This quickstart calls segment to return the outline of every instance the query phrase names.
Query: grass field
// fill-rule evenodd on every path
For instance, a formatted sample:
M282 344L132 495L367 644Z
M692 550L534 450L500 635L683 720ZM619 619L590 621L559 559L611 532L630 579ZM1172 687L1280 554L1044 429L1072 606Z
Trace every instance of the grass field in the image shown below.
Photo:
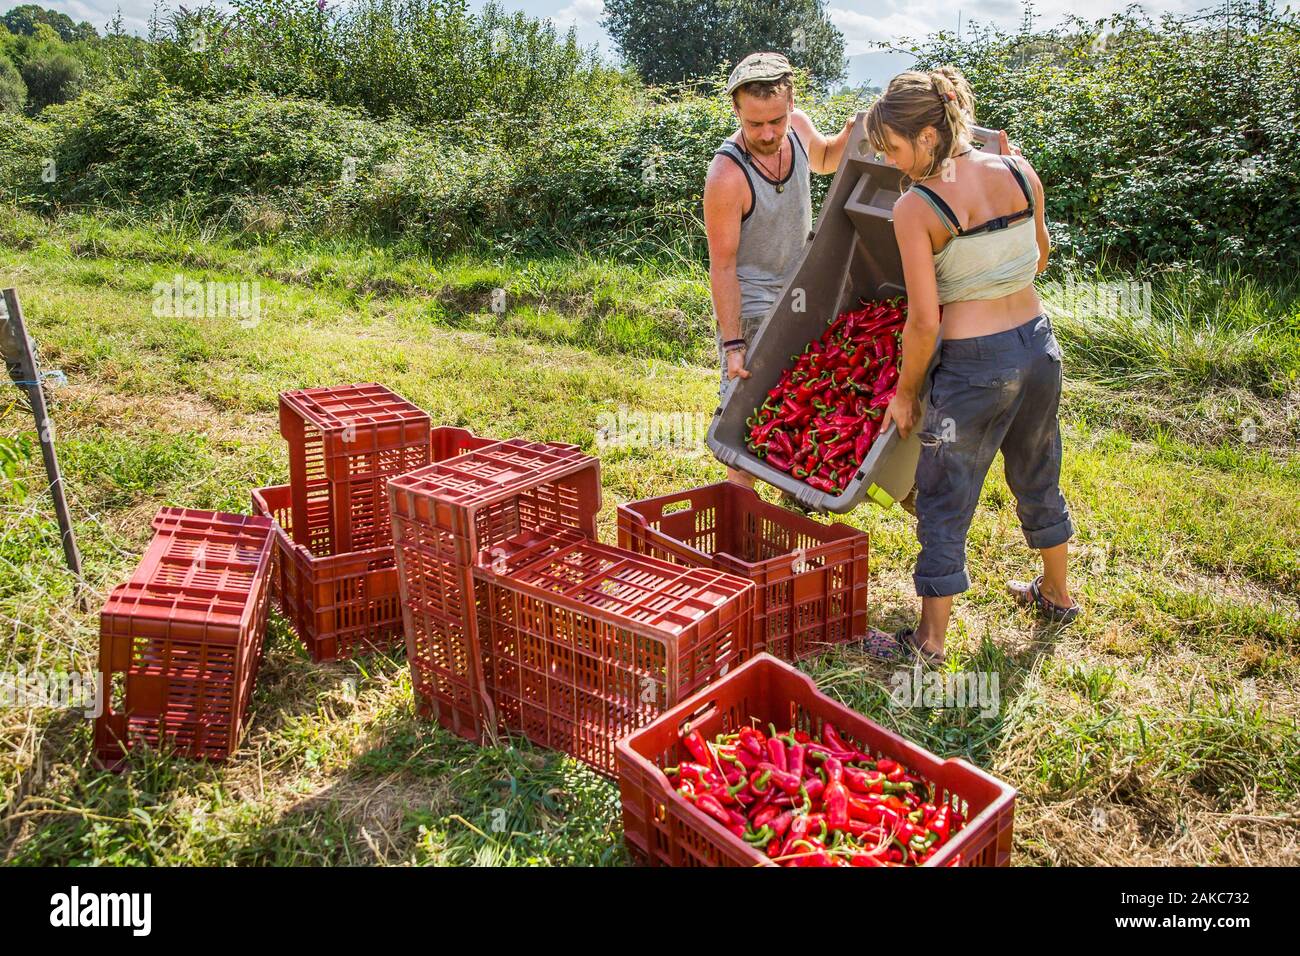
M1056 322L1066 350L1064 490L1077 526L1073 587L1087 614L1068 630L1043 626L1003 596L1003 580L1033 573L998 464L986 486L968 546L973 587L957 604L947 668L997 672L1002 696L998 712L890 706L891 667L845 649L805 665L824 690L944 755L963 755L1019 788L1014 861L1021 864L1297 864L1300 860L1300 469L1295 395L1300 319L1295 290L1238 279L1161 292L1154 318L1124 326L1079 316ZM45 367L63 369L69 382L49 395L90 593L87 611L77 605L34 454L0 493L0 668L94 669L98 603L141 555L153 511L163 503L247 512L249 488L287 481L287 459L276 423L277 392L306 385L379 380L429 410L435 420L485 434L571 441L595 452L599 418L619 409L698 414L700 441L691 447L603 449L602 538L612 542L615 503L716 480L723 474L701 443L716 392L705 276L698 266L566 258L497 264L467 258L431 264L407 248L258 245L84 216L49 222L0 213L0 282L18 287ZM277 620L257 688L251 729L237 758L220 767L141 754L129 775L98 773L88 763L90 724L72 712L0 710L0 857L12 864L624 864L616 787L561 757L516 741L480 749L415 719L401 655L315 666ZM909 515L864 506L845 520L872 533L872 623L898 627L914 614L910 574L917 547ZM154 316L152 287L181 273L186 279L260 282L261 321ZM0 438L32 431L12 389L0 404ZM507 290L504 314L489 304L494 287Z

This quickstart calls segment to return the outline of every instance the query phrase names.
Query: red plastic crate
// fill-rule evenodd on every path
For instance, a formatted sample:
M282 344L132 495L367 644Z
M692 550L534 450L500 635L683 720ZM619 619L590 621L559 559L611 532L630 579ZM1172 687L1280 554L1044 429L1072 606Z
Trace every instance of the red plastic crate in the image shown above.
M471 739L481 739L485 730L497 724L486 692L484 650L479 640L478 606L482 590L477 592L472 573L475 563L499 561L503 552L492 550L514 536L529 530L571 528L594 538L600 502L599 462L573 446L513 439L488 445L391 480L388 487L405 631L417 712L435 719L450 731Z
M386 484L389 478L415 469L430 462L431 426L428 414L382 385L366 384L303 389L280 393L280 432L289 444L293 539L317 556L348 553L391 544L387 507Z
M640 553L692 566L718 568L749 579L756 584L754 646L789 662L823 653L832 646L861 640L866 635L868 614L869 535L840 523L826 524L762 500L753 490L728 481L617 506L618 546Z
M401 639L401 616L394 553L391 545L320 558L293 541L290 485L256 489L252 494L254 512L275 519L276 565L273 574L272 598L278 609L316 663L345 659L376 651L387 651L398 645Z
M568 753L608 776L614 776L614 743L684 697L724 675L751 654L753 586L745 579L712 569L684 567L601 544L572 531L555 534L535 533L507 542L497 563L474 568L477 579L489 583L482 604L488 688L500 726L543 746Z
M272 556L272 524L266 518L164 508L153 523L158 532L130 581L111 592L100 615L100 670L104 677L104 708L94 727L95 756L103 765L118 767L137 740L196 758L223 759L237 748L247 718L255 675L263 653Z
M317 663L345 659L373 651L387 651L399 643L402 636L402 620L394 554L391 546L320 557L293 540L292 491L288 485L255 490L252 495L254 513L271 517L277 524L271 599ZM434 427L429 435L431 460L443 460L498 441L477 436L464 428ZM320 525L309 530L308 538L329 544L329 532L325 511L314 514Z
M969 824L924 865L929 866L960 866L1009 866L1016 790L959 758L943 760L819 692L810 678L768 654L761 654L616 744L626 845L636 858L651 865L686 866L776 866L763 853L740 840L676 793L662 769L689 758L680 740L693 727L709 739L757 721L760 726L797 727L817 736L824 720L831 720L841 735L868 754L899 760L932 786L935 804L949 803L965 815Z

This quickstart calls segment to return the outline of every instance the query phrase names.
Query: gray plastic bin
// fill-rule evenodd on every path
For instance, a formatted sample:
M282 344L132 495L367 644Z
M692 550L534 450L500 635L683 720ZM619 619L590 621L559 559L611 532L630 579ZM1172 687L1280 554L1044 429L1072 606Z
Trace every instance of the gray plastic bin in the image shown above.
M838 496L823 492L765 463L746 449L746 421L797 355L842 311L857 307L858 300L887 298L904 294L903 271L893 229L892 207L901 194L901 172L874 156L865 135L863 112L856 118L841 162L800 262L749 346L746 365L751 377L730 381L705 437L711 451L723 464L746 472L792 495L802 506L818 512L847 513L867 498L886 508L912 491L920 446L917 433L902 441L893 425L880 434L847 487ZM975 146L989 152L999 152L997 131L975 127Z

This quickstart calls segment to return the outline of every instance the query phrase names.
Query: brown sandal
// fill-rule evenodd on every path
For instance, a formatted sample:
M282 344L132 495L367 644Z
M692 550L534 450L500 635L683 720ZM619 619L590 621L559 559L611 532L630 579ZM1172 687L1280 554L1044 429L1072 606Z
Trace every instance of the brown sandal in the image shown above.
M869 656L888 661L903 661L918 657L931 666L941 666L945 659L942 653L937 654L923 649L915 640L915 628L907 627L891 634L876 628L870 628L862 643L863 648Z
M1029 607L1034 607L1046 618L1057 623L1068 624L1075 620L1081 611L1077 601L1068 607L1058 605L1048 600L1041 592L1042 574L1032 582L1009 581L1007 585L1009 591L1019 604Z

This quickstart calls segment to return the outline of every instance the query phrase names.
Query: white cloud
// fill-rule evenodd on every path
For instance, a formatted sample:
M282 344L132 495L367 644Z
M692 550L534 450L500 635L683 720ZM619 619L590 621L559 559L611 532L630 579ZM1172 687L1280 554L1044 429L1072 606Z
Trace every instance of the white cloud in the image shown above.
M551 18L558 26L565 28L572 26L598 26L603 15L603 0L575 0L554 14Z
M921 39L934 28L927 20L918 18L909 11L916 8L900 3L882 3L875 5L875 13L868 14L840 7L828 7L828 16L845 37L845 51L848 56L880 49L874 43L882 41L895 41L904 36Z

